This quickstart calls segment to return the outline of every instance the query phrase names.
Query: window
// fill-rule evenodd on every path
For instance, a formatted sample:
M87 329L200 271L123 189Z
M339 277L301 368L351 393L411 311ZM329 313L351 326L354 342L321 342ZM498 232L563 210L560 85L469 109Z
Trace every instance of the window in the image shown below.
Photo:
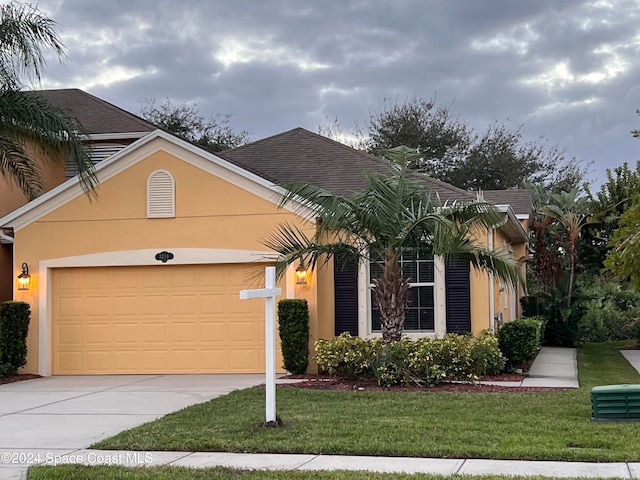
M175 217L175 183L171 174L164 170L157 170L148 177L147 184L147 218L171 218Z
M435 332L435 271L433 258L421 258L416 252L405 252L400 259L400 264L404 277L410 280L409 305L405 311L405 321L404 330L408 332ZM379 309L372 304L371 315L371 331L376 332L381 332ZM372 280L379 277L382 271L381 263L373 261L370 265L370 286L373 287Z

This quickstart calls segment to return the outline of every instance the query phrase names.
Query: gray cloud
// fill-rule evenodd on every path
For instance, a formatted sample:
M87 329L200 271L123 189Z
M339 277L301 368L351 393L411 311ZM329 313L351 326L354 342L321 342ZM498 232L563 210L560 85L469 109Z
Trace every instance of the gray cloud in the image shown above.
M328 118L338 117L343 127L364 123L372 111L380 110L384 99L437 96L440 105L449 105L458 116L481 131L494 121L523 124L527 138L547 137L550 143L565 146L569 154L595 163L593 177L602 182L605 168L637 159L640 144L628 134L639 123L634 110L640 106L640 88L637 84L640 47L640 7L635 0L566 0L493 0L489 2L458 0L400 0L393 2L362 0L307 2L292 0L208 0L171 1L129 0L56 0L40 7L57 22L71 60L65 65L50 64L45 87L79 87L136 113L145 98L197 101L203 114L231 113L235 127L251 130L255 139L300 125L314 131Z

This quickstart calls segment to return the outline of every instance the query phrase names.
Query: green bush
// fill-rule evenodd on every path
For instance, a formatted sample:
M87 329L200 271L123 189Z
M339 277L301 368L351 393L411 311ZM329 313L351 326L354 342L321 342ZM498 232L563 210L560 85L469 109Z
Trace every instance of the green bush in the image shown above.
M585 342L598 342L624 340L634 338L633 326L636 318L640 317L640 293L631 285L603 277L595 277L582 280L585 297L589 300L585 301L585 311L578 325L579 331L579 340Z
M373 343L365 340L359 337L352 337L349 333L345 332L336 338L327 340L322 339L315 342L316 361L320 370L329 374L343 377L352 378L364 376L369 377L373 376L372 366L374 356L373 347Z
M285 369L292 374L304 374L308 368L309 346L309 311L307 301L303 299L287 299L278 301L278 310L279 332L281 343L281 348Z
M504 356L509 367L515 368L525 363L534 358L541 344L542 332L544 322L542 318L533 317L513 320L502 325L498 333L498 343L500 350Z
M19 368L26 364L27 352L27 348L26 341L28 332L30 317L30 307L28 303L22 302L5 302L0 305L0 376L6 376L15 374Z
M485 330L474 342L472 346L471 357L473 364L473 370L477 376L498 374L504 370L506 361L499 347L498 338Z
M636 318L632 324L631 329L632 333L632 337L636 342L639 347L640 345L640 318Z
M451 334L439 339L425 338L414 341L404 338L398 341L387 341L380 339L372 339L366 340L345 333L334 339L317 341L315 346L317 362L320 370L328 373L351 378L376 378L380 386L417 384L423 386L437 385L446 379L472 381L485 374L499 372L504 366L505 361L498 347L496 338L486 334L476 339L469 335Z

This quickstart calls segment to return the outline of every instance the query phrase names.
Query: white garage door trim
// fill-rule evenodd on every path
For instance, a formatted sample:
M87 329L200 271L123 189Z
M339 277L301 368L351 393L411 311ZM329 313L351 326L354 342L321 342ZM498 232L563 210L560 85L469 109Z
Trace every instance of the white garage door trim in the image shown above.
M100 253L44 260L39 262L40 293L39 298L39 374L43 376L50 376L52 372L52 309L51 270L55 268L88 267L129 266L162 265L155 257L160 251L166 251L173 254L173 259L166 261L167 265L245 263L264 262L274 258L274 252L264 251L226 249L186 248L143 249ZM287 288L288 294L291 289Z

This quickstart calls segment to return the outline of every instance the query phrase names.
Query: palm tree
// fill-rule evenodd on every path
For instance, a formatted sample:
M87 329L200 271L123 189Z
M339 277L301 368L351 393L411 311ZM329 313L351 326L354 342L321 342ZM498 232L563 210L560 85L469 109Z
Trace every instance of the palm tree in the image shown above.
M389 340L400 340L404 325L405 309L408 305L409 279L404 277L399 264L400 257L406 252L416 252L421 256L438 256L468 260L474 267L490 272L511 285L522 281L516 264L506 252L489 250L476 243L473 231L500 226L504 220L494 207L481 200L441 205L437 197L425 189L419 174L411 173L406 166L418 151L405 147L397 147L387 151L387 158L394 163L394 170L389 176L373 173L366 175L366 187L364 191L346 196L334 195L316 186L306 183L284 184L287 191L281 202L281 206L295 202L302 208L311 210L318 221L314 236L308 237L300 228L285 222L263 240L266 246L279 253L275 271L282 276L288 265L300 260L307 262L312 270L333 258L355 257L360 261L380 261L382 275L373 281L373 302L380 310L382 337Z
M11 3L0 6L0 173L15 183L30 200L42 193L44 186L40 165L30 154L28 146L35 146L47 162L63 163L67 156L77 167L81 183L86 191L93 191L96 182L93 165L82 139L83 130L80 123L32 91L24 91L21 80L24 76L39 83L45 64L44 49L51 49L61 61L65 58L63 45L54 29L55 23L47 18L32 5Z
M577 253L577 245L582 229L587 224L587 216L585 212L585 197L579 197L579 188L576 187L569 192L563 191L559 194L552 194L551 197L555 203L550 203L541 207L540 211L560 224L562 228L562 235L568 255L569 261L569 281L567 297L567 308L571 307L572 298L578 258Z

